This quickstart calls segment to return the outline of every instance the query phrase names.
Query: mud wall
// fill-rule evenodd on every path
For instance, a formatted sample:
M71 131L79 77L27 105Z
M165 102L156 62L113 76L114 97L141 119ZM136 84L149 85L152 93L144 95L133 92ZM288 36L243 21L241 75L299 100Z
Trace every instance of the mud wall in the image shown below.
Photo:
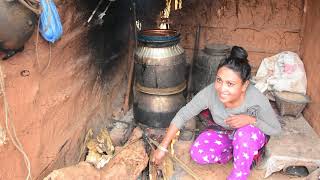
M320 17L320 1L316 0L307 0L305 9L306 13L305 25L303 43L302 42L303 50L303 60L305 64L306 71L308 80L307 94L311 96L312 101L307 107L304 112L305 117L317 132L319 135L320 133L320 96L319 92L320 84L319 72L320 66L320 39L319 35L320 29L320 25L319 21Z
M204 0L200 1L194 0L183 2L183 7L181 10L172 12L172 26L180 31L182 35L181 43L187 52L189 59L191 59L195 42L195 34L197 25L201 25L200 42L200 48L203 48L206 44L213 43L220 43L232 45L240 45L247 49L249 53L249 59L253 67L253 71L256 71L260 64L262 58L270 56L285 50L293 51L299 53L301 40L301 29L304 0L226 0Z
M100 76L99 70L93 60L95 56L88 46L88 28L82 25L86 19L77 10L74 1L56 1L64 28L63 38L51 46L41 38L37 39L36 31L25 46L25 50L8 60L0 62L5 78L5 90L10 110L10 119L15 125L17 134L31 162L32 173L33 179L41 179L54 169L78 163L80 151L86 133L89 128L97 130L109 123L111 116L119 114L123 99L126 84L127 58L119 58L118 62L108 64L108 72L104 72L104 77ZM5 145L0 146L0 179L25 179L27 172L22 156L8 138ZM1 126L5 127L3 104L1 96L0 119Z

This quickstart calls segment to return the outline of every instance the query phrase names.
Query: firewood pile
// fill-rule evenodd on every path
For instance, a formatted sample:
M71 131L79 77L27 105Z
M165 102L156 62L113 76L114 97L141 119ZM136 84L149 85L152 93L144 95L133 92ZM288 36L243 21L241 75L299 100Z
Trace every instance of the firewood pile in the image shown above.
M112 148L112 144L108 144L108 141L100 141L92 139L88 141L87 146L89 150L85 161L83 161L76 165L56 170L55 170L46 177L45 180L55 180L88 179L137 179L148 164L149 158L146 152L144 142L142 138L142 132L140 128L135 128L132 133L131 137L124 146ZM97 137L107 140L110 137L104 136L108 134L103 129ZM107 144L109 146L104 146Z
M157 166L150 161L154 151L157 147L157 143L161 141L165 133L165 129L156 129L140 125L136 127L133 121L132 111L129 111L121 120L117 120L111 124L110 128L102 128L99 133L95 136L92 130L88 131L85 137L84 144L84 148L80 150L80 156L79 160L84 160L76 165L55 170L48 175L44 180L57 180L80 179L132 179L169 179L173 176L175 163L177 164L191 176L195 176L191 169L174 155L174 151L173 144L177 139L174 140L170 148L170 154L167 155L163 161L162 165Z

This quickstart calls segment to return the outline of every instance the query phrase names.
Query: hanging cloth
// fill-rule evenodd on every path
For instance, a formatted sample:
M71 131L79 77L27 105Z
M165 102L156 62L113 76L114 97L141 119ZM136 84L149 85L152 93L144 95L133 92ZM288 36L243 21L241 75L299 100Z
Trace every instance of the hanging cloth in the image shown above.
M40 32L44 39L52 43L53 43L57 40L62 36L63 30L59 15L56 7L53 1L51 0L40 0L40 5L42 9L42 11L40 15Z

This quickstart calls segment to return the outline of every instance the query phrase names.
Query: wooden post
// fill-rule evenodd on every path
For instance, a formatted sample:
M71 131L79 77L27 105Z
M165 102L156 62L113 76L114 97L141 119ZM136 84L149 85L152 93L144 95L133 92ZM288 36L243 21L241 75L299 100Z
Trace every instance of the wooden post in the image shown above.
M199 48L200 34L200 25L197 26L195 41L193 55L192 59L191 59L189 71L187 91L187 101L188 103L191 99L192 95L192 78L193 66L194 62L198 55Z
M130 35L130 38L128 52L128 61L130 65L130 67L128 77L128 82L127 87L124 104L123 109L124 113L126 113L129 109L130 93L131 95L132 84L134 76L134 50L135 49L137 48L137 38L136 19L136 13L135 2L132 3L133 7L133 21L132 25L134 33L134 49L133 48L132 41L132 36ZM129 32L132 32L132 28L131 27L131 31ZM129 33L131 34L133 33Z

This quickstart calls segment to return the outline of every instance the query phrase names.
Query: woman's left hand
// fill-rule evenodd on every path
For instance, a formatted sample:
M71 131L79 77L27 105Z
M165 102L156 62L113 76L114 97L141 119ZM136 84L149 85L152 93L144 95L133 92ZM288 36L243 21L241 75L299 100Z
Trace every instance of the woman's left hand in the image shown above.
M242 114L238 115L234 115L230 116L229 117L225 119L225 123L231 127L234 128L239 128L249 124L255 123L254 122L257 120L253 117L248 115Z

